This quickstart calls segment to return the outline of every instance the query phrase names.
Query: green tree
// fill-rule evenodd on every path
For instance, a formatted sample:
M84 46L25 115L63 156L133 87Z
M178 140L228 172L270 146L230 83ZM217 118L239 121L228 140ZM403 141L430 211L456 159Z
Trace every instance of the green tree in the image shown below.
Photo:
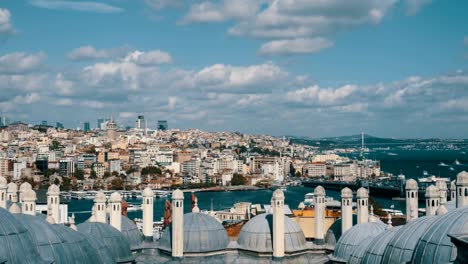
M150 166L146 167L141 170L141 174L144 175L145 175L162 174L162 170L158 167L153 166Z
M126 171L127 175L133 173L137 171L137 169L133 167L131 167Z
M112 189L115 190L122 190L123 188L124 181L120 178L117 177L111 181Z
M298 170L295 174L295 177L301 177L302 175Z
M57 140L53 140L52 143L52 145L50 147L51 150L56 150L60 148L60 144Z
M93 145L85 151L87 152L85 153L92 154L97 154L97 152L94 145Z
M116 171L114 171L110 174L113 176L118 177L119 175L120 174Z
M97 179L97 175L95 171L93 170L92 169L90 175L91 179Z
M294 176L295 174L295 169L291 161L289 168L289 171L291 172L289 172L291 176Z
M245 185L247 182L246 178L243 175L235 173L232 178L231 181L231 185Z
M103 177L106 178L110 177L111 175L111 173L107 171L105 171Z
M57 178L54 179L54 184L57 185L61 184L60 183L60 180Z
M73 175L73 176L79 180L84 180L84 171L80 169L76 169Z

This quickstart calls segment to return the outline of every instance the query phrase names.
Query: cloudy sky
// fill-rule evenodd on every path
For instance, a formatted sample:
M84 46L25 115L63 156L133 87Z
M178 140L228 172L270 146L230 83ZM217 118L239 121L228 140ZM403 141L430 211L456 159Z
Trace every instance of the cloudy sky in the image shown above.
M280 135L292 135L316 137L356 134L361 131L378 136L397 137L447 137L468 138L468 1L462 0L213 0L86 0L0 0L0 113L12 119L38 123L43 119L54 125L57 121L74 128L89 120L94 128L97 118L114 115L121 125L133 125L137 115L144 114L152 128L159 119L167 119L171 128L197 128L213 131L223 130Z

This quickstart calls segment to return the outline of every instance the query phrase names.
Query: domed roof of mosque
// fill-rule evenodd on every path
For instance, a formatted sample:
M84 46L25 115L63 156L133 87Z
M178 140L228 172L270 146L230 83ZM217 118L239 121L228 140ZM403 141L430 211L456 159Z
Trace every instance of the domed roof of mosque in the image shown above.
M7 180L2 176L0 176L0 189L4 189L7 188Z
M20 185L19 190L21 192L23 192L29 189L33 189L32 188L31 184L27 182L24 182Z
M347 187L346 187L342 189L341 193L341 197L344 198L351 198L353 197L353 193L351 189Z
M51 263L51 261L43 261L32 241L32 237L30 233L21 222L17 221L15 217L6 210L0 207L0 246L0 257L8 262L6 263L27 263L31 264L36 263Z
M437 186L431 185L430 186L426 188L425 197L428 198L439 198L440 194L439 196L439 190L435 187Z
M223 226L213 217L202 213L186 213L183 218L184 226L184 252L189 253L211 252L216 251L223 250L227 247L229 240L227 233ZM170 227L163 232L160 242L160 246L164 249L171 251L172 229L172 223Z
M272 252L272 238L273 216L272 214L261 214L256 216L246 223L242 228L237 241L241 249L258 252ZM306 247L306 240L303 231L298 224L285 215L284 218L284 228L285 252L292 252L302 250Z
M106 194L105 196L104 192L100 191L96 193L94 198L94 202L102 203L104 202L105 204L107 197L106 199Z
M464 171L463 171L459 173L458 172L456 179L456 185L468 185L468 172Z
M418 190L418 186L417 182L413 179L410 179L406 181L405 189L408 190Z
M452 262L456 257L456 251L452 243L448 234L465 233L468 231L468 207L465 207L456 209L436 218L436 219L425 231L418 243L413 254L412 263L447 263Z
M83 234L87 239L90 244L94 247L99 255L100 260L95 262L97 263L101 263L105 264L116 263L112 254L108 249L105 243L101 240L97 238L90 234L83 233Z
M116 263L126 262L130 262L134 260L129 244L121 232L110 225L98 222L85 222L76 226L79 232L91 235L99 240L103 242L106 247L112 255Z
M48 189L47 194L50 195L59 195L60 193L60 189L57 185L53 184L49 186Z
M358 189L357 192L357 197L360 198L365 198L369 197L368 192L368 190L366 188L362 187Z
M354 249L351 253L347 262L345 263L350 264L360 264L362 260L364 257L366 250L370 245L373 239L367 239L363 241L356 247Z
M352 252L365 240L370 240L375 237L381 233L386 229L386 225L381 222L371 222L367 223L364 223L353 226L352 228L348 230L341 236L336 245L332 258L341 261L349 261Z
M121 232L130 246L130 249L133 251L141 249L141 243L142 243L144 239L143 234L132 220L127 217L122 215L121 218ZM109 214L107 214L106 219L107 224L109 224ZM91 217L86 221L86 222L90 222Z
M414 251L419 240L424 233L427 228L431 224L436 220L437 216L424 216L409 222L396 231L394 235L389 242L385 250L383 257L382 263L397 264L404 263L408 263L411 259ZM407 234L411 233L411 235Z
M97 249L90 242L85 235L61 224L50 224L50 226L56 234L64 240L62 245L72 261L63 263L79 263L90 264L99 263L100 258L100 254Z
M12 192L17 192L18 190L18 186L15 184L17 183L11 182L9 184L8 182L7 188L7 192L14 193Z
M325 235L325 243L332 246L335 246L337 242L340 238L342 234L342 222L341 218L339 218L330 226ZM357 224L357 215L353 213L353 226ZM383 223L379 218L377 222Z
M40 216L34 216L22 214L14 215L18 221L24 225L31 235L32 239L32 242L39 253L44 260L48 260L55 263L73 263L75 257L70 246L64 246L67 242L63 232L56 232L52 225L46 222L44 218ZM63 228L67 228L64 225Z
M362 259L360 263L365 264L384 263L386 262L382 262L383 256L389 242L394 237L398 230L404 226L399 226L397 227L388 228L384 232L380 234L370 241L370 245L366 248Z
M142 193L142 196L145 197L153 197L154 195L154 194L151 188L148 187L144 189Z
M317 196L325 196L325 189L321 186L320 185L318 186L314 189L314 195Z

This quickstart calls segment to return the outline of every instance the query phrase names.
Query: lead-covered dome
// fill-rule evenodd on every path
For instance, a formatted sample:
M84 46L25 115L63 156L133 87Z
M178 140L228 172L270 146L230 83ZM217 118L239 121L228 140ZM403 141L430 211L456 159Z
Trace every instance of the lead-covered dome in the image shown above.
M402 228L402 225L397 227L393 227L389 228L371 240L370 245L366 249L362 259L361 264L387 263L388 262L382 262L383 256L389 242L394 237L398 230Z
M367 198L369 197L368 192L368 190L366 188L362 187L358 189L357 192L357 198Z
M342 234L342 220L343 219L339 218L330 226L325 235L325 242L326 244L331 246L335 246L337 242L340 238ZM352 218L353 226L357 224L357 215L353 213Z
M386 225L381 222L370 222L356 225L344 233L338 241L331 259L341 262L345 262L349 261L350 257L353 252L363 241L372 239L386 230Z
M91 235L101 241L102 241L117 263L128 263L133 262L134 258L130 249L130 246L121 232L110 225L98 222L85 222L77 226L79 232L86 234Z
M440 196L439 191L437 187L433 185L430 185L430 186L426 188L425 197L428 198L439 198Z
M318 186L314 189L314 195L317 196L325 196L326 192L325 194L325 189L321 186L320 185Z
M60 193L60 189L57 185L53 184L48 187L47 195L59 195Z
M399 230L397 230L392 238L389 242L386 248L383 256L382 263L395 264L407 263L410 262L414 251L419 240L429 226L431 224L436 220L437 216L424 216L409 222L401 227Z
M406 181L405 189L408 190L418 190L418 186L417 182L413 179L410 179Z
M184 253L194 253L211 252L223 250L227 247L229 240L227 233L223 226L213 217L202 213L188 213L184 215L183 221L184 223L183 229L184 239ZM160 241L160 245L163 250L172 251L172 235L172 223L163 233Z
M446 263L453 262L456 258L456 251L452 243L448 234L453 234L468 233L468 207L464 207L452 211L442 216L438 216L434 222L428 227L422 236L417 245L412 259L412 263L426 264L427 263Z
M245 250L259 252L272 252L272 238L273 216L272 214L261 214L256 216L246 223L241 230L237 242L240 248ZM284 228L285 252L293 252L302 250L306 248L306 240L303 231L298 224L285 215L284 217Z
M32 241L33 239L29 231L11 214L6 210L0 207L0 258L4 260L8 263L23 263L27 264L42 263L50 263L53 261L44 261L37 250Z
M144 239L143 233L139 230L135 223L132 220L125 216L122 216L121 221L121 232L129 244L132 251L140 250L141 249L141 245Z

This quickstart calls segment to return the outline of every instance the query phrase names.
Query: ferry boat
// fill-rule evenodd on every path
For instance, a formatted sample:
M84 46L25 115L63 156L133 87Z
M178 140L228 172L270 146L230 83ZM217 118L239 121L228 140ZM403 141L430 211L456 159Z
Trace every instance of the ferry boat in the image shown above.
M127 211L131 212L132 211L140 211L142 210L142 206L140 205L128 203Z
M87 192L81 191L73 191L69 193L71 194L70 195L71 199L78 200L84 199L83 198L86 193Z
M441 162L437 165L440 166L444 167L449 166L443 162Z
M306 195L305 193L304 203L305 205L309 205L314 203L314 193L307 193Z

